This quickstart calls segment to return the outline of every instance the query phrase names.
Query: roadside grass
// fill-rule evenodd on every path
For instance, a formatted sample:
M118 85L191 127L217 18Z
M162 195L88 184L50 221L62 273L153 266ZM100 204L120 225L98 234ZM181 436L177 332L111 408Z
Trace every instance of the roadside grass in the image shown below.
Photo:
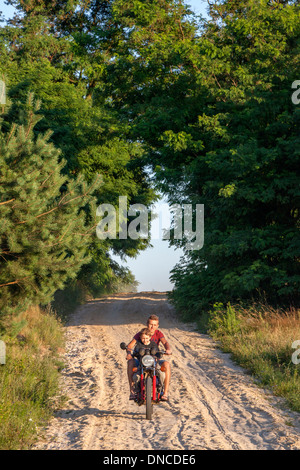
M300 363L300 343L298 343L299 354L295 348L295 341L300 341L300 312L296 310L284 311L267 306L260 305L244 308L238 305L233 306L229 304L225 306L221 304L216 304L208 316L207 325L207 331L215 340L219 341L223 351L231 353L233 360L245 368L258 379L260 384L270 389L274 395L285 399L289 407L295 411L300 412Z
M55 410L61 406L66 398L60 395L59 388L59 381L64 365L61 358L65 345L63 327L73 311L92 296L84 285L76 280L72 282L62 290L55 293L53 301L46 307L32 306L17 317L0 317L0 340L4 341L6 348L6 364L0 366L0 450L29 450L36 441L38 434L43 426L47 425Z
M38 429L47 423L57 405L55 402L58 389L60 371L63 366L60 355L64 347L64 341L62 323L50 308L31 307L16 319L7 318L1 319L0 332L0 337L6 344L6 364L0 366L0 450L27 450L35 441Z

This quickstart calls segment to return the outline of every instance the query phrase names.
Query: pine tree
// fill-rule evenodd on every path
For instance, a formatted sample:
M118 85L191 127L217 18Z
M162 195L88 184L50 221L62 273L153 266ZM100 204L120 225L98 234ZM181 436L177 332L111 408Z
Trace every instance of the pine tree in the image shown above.
M23 124L13 124L8 132L1 130L0 137L0 214L1 221L0 230L0 313L14 313L32 303L46 304L51 300L55 291L62 288L67 280L75 277L83 264L87 263L90 259L88 251L90 240L94 234L93 225L93 216L96 210L95 199L92 195L93 191L99 187L99 181L95 180L89 187L82 177L69 180L62 173L65 162L60 156L60 151L49 141L51 132L34 136L34 127L41 117L38 113L39 103L34 102L32 93L28 99L26 112L23 119Z
M109 17L112 2L107 0L82 2L77 0L67 1L55 0L50 2L37 0L8 0L16 9L16 13L6 26L0 27L0 75L4 75L7 84L8 96L13 104L6 118L7 122L18 122L20 113L24 109L28 92L32 91L41 102L41 112L45 118L36 123L34 130L35 134L44 133L50 128L53 132L49 140L62 151L60 157L67 162L61 171L71 179L79 174L84 175L88 183L92 182L97 174L102 174L102 184L97 195L97 204L108 202L116 206L120 195L127 196L130 204L138 203L151 204L156 197L147 180L147 174L140 165L132 165L132 161L141 159L142 153L141 144L127 138L127 127L111 109L111 101L103 92L103 78L106 74L105 64L111 60L111 30ZM92 287L102 289L103 283L115 279L116 269L109 256L111 250L123 257L134 256L149 245L148 240L110 240L104 245L93 239L89 252L94 254L90 265L84 265L78 276L82 282L88 282L87 289L91 286L91 279L98 281Z

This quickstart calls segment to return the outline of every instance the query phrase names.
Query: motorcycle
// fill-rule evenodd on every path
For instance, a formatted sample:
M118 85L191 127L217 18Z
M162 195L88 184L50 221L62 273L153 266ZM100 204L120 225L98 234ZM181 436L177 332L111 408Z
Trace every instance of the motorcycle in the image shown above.
M153 404L159 403L164 391L163 380L160 372L164 372L164 366L160 366L159 361L166 353L155 348L142 348L137 351L128 349L124 342L120 344L120 349L129 351L133 357L139 357L139 365L133 368L133 379L135 395L135 402L140 406L146 404L146 419L151 420L153 412Z

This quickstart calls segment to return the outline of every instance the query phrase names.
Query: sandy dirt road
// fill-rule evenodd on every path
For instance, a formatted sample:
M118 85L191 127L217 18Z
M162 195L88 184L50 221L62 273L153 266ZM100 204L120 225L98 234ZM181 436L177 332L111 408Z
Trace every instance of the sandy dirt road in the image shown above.
M58 411L47 429L41 431L41 438L34 449L55 450L240 450L300 450L300 427L299 414L278 408L278 401L269 394L257 387L243 370L232 363L228 355L221 352L209 337L198 333L192 325L184 324L177 319L164 293L151 292L135 294L122 294L91 301L77 310L66 327L67 349L65 356L66 364L62 377L61 390L69 399L64 408ZM160 327L171 345L173 354L170 358L172 373L169 403L162 403L154 406L154 416L152 421L145 420L145 408L129 401L125 354L119 347L121 341L129 342L137 331L144 326L149 314L157 314L160 319Z

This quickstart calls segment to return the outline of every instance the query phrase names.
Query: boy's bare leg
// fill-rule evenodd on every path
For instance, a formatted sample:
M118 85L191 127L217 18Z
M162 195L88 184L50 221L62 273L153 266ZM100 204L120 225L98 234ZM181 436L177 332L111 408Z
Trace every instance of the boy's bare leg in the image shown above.
M127 365L128 383L129 381L130 394L133 390L133 371L134 363L135 363L134 359L129 359Z
M169 393L169 387L171 375L171 368L169 362L165 361L164 360L165 373L164 390L164 397L167 398Z

